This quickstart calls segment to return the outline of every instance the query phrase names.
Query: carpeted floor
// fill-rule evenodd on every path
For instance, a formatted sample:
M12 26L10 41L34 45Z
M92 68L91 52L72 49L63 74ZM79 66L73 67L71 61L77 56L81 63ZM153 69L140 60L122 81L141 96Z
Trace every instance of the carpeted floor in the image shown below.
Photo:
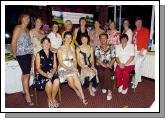
M155 81L144 78L142 83L139 83L138 87L136 89L135 93L134 93L130 83L129 84L129 89L127 94L125 95L121 94L117 92L117 89L114 90L113 94L113 98L111 101L107 101L106 98L106 94L103 94L99 88L98 89L96 93L96 96L90 96L87 89L83 89L85 95L89 103L87 106L83 105L83 104L77 96L73 90L68 87L68 84L65 84L61 85L61 98L60 107L63 108L121 108L125 107L132 108L148 108L153 102L155 98ZM29 107L25 102L23 97L21 93L17 93L13 94L6 94L5 97L5 104L6 108L27 108ZM38 101L38 105L33 107L43 108L47 108L47 97L44 91L37 91ZM34 97L32 97L33 101L35 101ZM30 90L33 91L33 89Z

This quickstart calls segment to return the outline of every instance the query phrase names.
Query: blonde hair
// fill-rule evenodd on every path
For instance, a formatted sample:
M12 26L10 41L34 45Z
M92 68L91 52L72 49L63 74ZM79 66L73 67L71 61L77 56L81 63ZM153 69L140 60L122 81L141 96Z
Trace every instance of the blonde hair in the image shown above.
M71 23L71 20L66 20L64 24L65 27L67 23L70 22L70 23L73 27L72 21Z

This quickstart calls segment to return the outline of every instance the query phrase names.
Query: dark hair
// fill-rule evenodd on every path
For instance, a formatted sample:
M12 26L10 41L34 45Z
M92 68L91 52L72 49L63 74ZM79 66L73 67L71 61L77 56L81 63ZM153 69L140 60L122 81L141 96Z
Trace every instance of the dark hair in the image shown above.
M85 20L86 22L86 18L85 17L81 17L79 20L79 24L81 21L81 20Z
M73 37L73 36L72 32L65 32L64 35L63 39L64 37L65 39L66 35L71 35L72 39Z
M102 23L98 20L94 20L93 24L95 24L95 22L98 22L100 24Z
M41 43L42 45L45 40L46 40L50 43L51 43L49 38L45 36L45 37L41 39Z
M142 17L136 17L135 22L139 20L143 21Z
M130 20L127 18L126 17L123 21L123 22L128 21L130 24Z
M127 34L122 34L120 37L120 43L124 37L125 38L126 38L128 42L129 39Z
M43 21L42 17L38 16L37 18L36 16L35 22L38 18L39 19L43 22Z
M58 31L56 32L59 32L59 24L56 22L51 22L50 27L51 25L51 32L54 25L57 25L58 27Z
M104 33L102 33L99 35L99 39L101 39L102 36L106 36L107 40L108 38L108 34Z
M21 23L22 18L26 16L30 16L30 14L26 11L25 11L21 13L20 14L18 18L19 22Z
M54 21L55 22L51 22L51 25L50 23L51 28L55 25L59 26L57 25L60 25L58 23Z
M81 35L81 39L85 37L86 38L88 39L88 43L87 41L88 45L90 43L90 39L88 35L85 33Z

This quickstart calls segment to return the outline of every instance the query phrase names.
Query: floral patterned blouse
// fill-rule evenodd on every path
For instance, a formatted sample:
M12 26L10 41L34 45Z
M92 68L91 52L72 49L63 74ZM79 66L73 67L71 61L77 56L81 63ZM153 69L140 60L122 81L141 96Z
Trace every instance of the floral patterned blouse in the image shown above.
M115 51L114 47L113 47L109 45L105 48L100 47L102 46L97 46L95 49L95 54L96 58L105 63L111 62L112 60L115 56Z
M113 45L115 47L117 47L115 46L119 44L119 38L120 32L116 30L112 30L112 32L110 29L108 32L107 30L108 38L108 44Z

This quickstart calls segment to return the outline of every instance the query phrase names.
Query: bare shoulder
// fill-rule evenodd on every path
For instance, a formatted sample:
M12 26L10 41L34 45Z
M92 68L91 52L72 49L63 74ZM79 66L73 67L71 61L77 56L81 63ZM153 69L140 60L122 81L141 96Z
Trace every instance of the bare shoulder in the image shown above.
M33 33L34 33L34 28L28 31L32 34Z
M14 29L14 31L21 31L22 29L20 25L16 25Z
M58 53L62 51L62 47L61 45L58 49Z

